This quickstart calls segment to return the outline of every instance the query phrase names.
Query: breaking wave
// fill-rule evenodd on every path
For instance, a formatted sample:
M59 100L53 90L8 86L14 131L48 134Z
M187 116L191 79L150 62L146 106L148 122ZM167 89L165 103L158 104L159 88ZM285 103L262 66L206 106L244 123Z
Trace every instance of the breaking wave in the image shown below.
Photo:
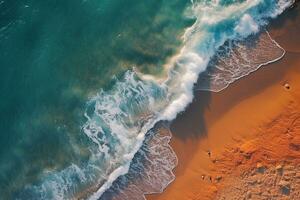
M103 195L99 200L125 200L123 199L138 200L145 199L145 194L149 194L162 192L165 187L175 179L175 176L172 171L177 164L178 161L176 156L169 144L171 138L171 134L169 128L166 124L161 123L153 129L147 133L144 143L133 159L129 172L124 176L120 176L113 184Z

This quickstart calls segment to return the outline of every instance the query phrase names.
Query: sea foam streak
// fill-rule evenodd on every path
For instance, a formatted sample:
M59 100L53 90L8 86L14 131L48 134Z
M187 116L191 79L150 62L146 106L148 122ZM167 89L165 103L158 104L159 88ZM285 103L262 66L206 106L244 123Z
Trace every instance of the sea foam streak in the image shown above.
M177 164L177 159L176 155L169 144L171 137L170 131L166 123L158 123L153 130L152 128L147 134L144 143L135 156L132 162L128 173L124 176L120 176L106 192L101 196L100 200L137 200L146 199L144 195L147 194L162 192L164 188L174 180L175 176L172 171Z
M127 173L134 156L142 146L147 132L160 120L173 120L179 112L183 111L193 98L193 88L201 72L205 71L210 60L218 49L228 40L241 40L259 31L260 27L265 25L268 19L275 17L284 11L292 2L280 0L271 0L223 1L194 2L187 12L189 16L196 20L192 27L187 29L183 37L183 46L180 52L168 63L169 69L168 78L162 83L158 83L152 80L144 80L133 71L128 71L122 79L118 80L114 87L108 91L102 91L96 96L90 100L86 113L87 121L82 130L91 142L90 150L93 156L85 163L80 166L73 165L59 172L48 172L39 184L27 187L25 193L34 193L36 198L51 199L67 199L78 198L78 194L74 191L82 190L93 191L98 188L88 199L99 199L104 192L109 188L118 177Z
M211 91L218 92L228 87L230 83L243 77L260 68L260 67L279 60L284 56L285 50L277 43L270 36L268 32L262 32L262 33L249 37L245 40L241 40L228 41L222 46L218 50L209 63L207 70L200 75L199 79L195 88L197 90L206 90Z

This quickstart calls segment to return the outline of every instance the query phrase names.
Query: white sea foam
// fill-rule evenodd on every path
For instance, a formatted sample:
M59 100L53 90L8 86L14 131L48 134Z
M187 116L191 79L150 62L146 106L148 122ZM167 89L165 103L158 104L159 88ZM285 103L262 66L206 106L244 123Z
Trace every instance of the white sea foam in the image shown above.
M220 48L218 50L211 60L206 71L201 74L199 78L196 87L195 85L196 90L204 90L218 92L226 88L233 82L259 69L260 67L279 60L284 56L285 50L275 41L271 38L268 32L263 32L258 35L252 36L245 40L229 41Z
M257 33L259 31L259 27L258 25L249 14L245 14L241 19L238 24L234 29L237 33L244 37L246 37L250 35L251 34Z
M172 171L177 164L178 161L176 156L169 144L171 138L171 134L168 128L165 123L161 123L158 125L156 125L155 129L148 132L144 142L141 148L136 155L131 165L128 173L124 176L119 177L113 184L103 195L99 200L137 200L146 199L144 195L147 194L162 192L164 188L174 180L175 176Z

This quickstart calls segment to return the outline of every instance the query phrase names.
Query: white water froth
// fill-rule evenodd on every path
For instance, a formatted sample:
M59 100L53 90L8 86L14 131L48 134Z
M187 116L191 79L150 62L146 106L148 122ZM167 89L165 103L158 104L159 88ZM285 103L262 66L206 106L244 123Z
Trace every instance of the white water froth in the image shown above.
M258 25L249 14L244 14L239 23L237 25L234 30L240 35L244 37L246 37L250 35L250 34L257 33L259 31L259 27Z
M281 59L285 54L285 50L275 41L271 38L268 32L264 32L257 35L253 36L241 41L229 41L220 48L213 57L210 62L206 71L201 74L195 87L196 90L204 90L209 91L218 92L228 87L232 83L237 80L257 70L262 66L275 62Z
M157 125L155 129L148 132L145 139L144 143L141 148L135 156L131 164L129 172L124 176L119 177L107 191L103 195L99 200L137 200L146 199L144 195L147 194L163 192L161 191L174 180L175 176L172 171L177 164L178 161L176 156L169 144L171 138L171 134L168 127L161 123L160 125Z

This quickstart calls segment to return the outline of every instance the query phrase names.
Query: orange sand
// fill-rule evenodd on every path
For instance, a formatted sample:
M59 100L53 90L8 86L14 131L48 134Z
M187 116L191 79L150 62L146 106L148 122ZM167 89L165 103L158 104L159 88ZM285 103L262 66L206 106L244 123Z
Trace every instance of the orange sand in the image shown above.
M285 57L280 61L261 68L256 72L238 81L220 93L200 92L196 95L196 99L189 109L172 124L173 137L171 144L179 159L179 163L175 171L176 179L162 194L146 196L148 200L183 200L190 199L195 200L218 199L251 199L265 199L272 198L279 199L300 199L297 188L300 192L300 181L289 179L291 192L288 196L282 194L278 188L285 184L283 175L275 173L276 167L284 169L288 173L297 173L298 165L300 158L300 15L300 9L298 8L289 11L271 25L271 36L287 50ZM264 187L270 188L267 194L264 194ZM261 174L257 174L260 169L267 170ZM290 89L283 87L288 82ZM273 184L269 182L274 179Z

